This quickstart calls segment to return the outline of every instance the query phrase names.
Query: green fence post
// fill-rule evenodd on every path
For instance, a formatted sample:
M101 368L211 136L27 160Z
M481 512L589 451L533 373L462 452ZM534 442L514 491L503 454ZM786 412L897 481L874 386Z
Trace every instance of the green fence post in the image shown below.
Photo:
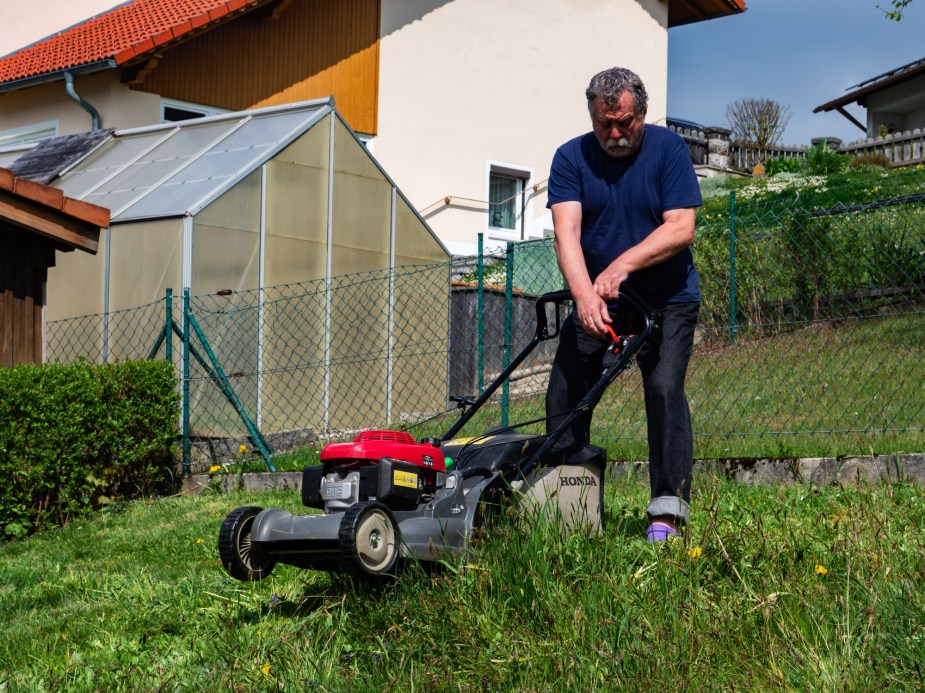
M164 327L166 341L165 348L165 357L168 362L172 363L172 345L173 333L171 328L172 316L172 288L167 288L165 299L166 312L165 329Z
M183 290L182 353L182 417L183 455L182 470L183 476L188 476L190 472L190 390L189 386L190 370L189 360L190 354L190 291L188 287Z
M478 232L478 241L477 278L477 344L478 374L478 393L482 392L484 388L484 258L483 254L484 250L484 241L483 232Z
M729 241L730 303L730 340L734 341L736 334L736 314L737 310L736 299L736 241L735 222L736 220L735 191L731 191L729 198L730 202Z
M514 261L514 242L507 242L505 294L504 333L503 356L502 368L506 369L510 362L512 335L512 296ZM509 377L503 384L501 410L501 426L508 426L510 386L509 388Z

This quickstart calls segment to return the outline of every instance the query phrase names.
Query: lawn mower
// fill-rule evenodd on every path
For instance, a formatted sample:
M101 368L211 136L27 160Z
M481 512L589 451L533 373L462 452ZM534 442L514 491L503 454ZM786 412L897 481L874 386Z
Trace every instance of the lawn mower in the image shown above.
M370 430L359 433L352 442L327 444L320 453L320 464L304 468L301 491L303 505L324 512L297 515L278 508L240 507L228 514L219 531L219 552L223 566L232 577L246 581L265 579L278 563L375 579L395 575L400 563L409 559L431 564L461 555L469 546L476 529L508 500L545 511L571 531L583 526L599 533L602 528L605 451L590 444L574 450L556 444L575 419L595 406L611 382L626 368L654 329L656 315L638 296L624 287L619 300L639 316L637 333L625 337L611 331L601 377L582 401L566 414L556 429L547 435L520 434L517 429L544 419L495 428L477 437L456 438L457 434L540 343L558 337L565 303L572 299L569 290L545 293L536 300L536 330L530 342L477 398L452 396L462 414L442 437L417 441L405 431ZM554 316L554 328L550 329L547 310Z

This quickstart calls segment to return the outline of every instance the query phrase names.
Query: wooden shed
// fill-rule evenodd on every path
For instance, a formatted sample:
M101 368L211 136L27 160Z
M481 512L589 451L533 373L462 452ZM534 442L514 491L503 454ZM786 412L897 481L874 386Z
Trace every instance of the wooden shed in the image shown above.
M95 254L98 248L100 230L109 226L110 213L108 209L67 197L58 189L18 177L8 170L0 168L0 367L43 363L45 290L48 268L54 267L56 251L69 252L76 249Z

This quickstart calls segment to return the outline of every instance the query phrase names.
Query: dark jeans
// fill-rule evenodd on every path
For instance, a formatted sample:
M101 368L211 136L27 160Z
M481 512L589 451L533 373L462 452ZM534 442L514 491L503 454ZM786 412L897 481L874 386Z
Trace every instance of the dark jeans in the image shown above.
M637 359L643 380L648 432L651 500L647 508L648 516L671 515L684 523L688 521L693 454L693 438L690 413L684 389L687 367L692 353L693 337L699 311L699 303L667 304L660 309L661 316L649 340L638 352ZM579 325L573 312L563 324L559 344L552 368L546 399L547 432L554 430L567 412L578 404L602 373L602 360L608 344L591 337ZM559 441L562 446L577 446L589 444L592 412L588 412L575 422ZM612 313L617 334L634 334L633 317L617 311Z

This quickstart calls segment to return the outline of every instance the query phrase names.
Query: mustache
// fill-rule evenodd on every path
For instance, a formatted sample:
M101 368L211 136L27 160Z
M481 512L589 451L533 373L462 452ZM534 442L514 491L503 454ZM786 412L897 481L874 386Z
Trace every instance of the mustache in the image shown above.
M622 137L618 139L610 138L607 140L606 147L609 149L619 147L623 148L631 146L629 139L625 137Z

